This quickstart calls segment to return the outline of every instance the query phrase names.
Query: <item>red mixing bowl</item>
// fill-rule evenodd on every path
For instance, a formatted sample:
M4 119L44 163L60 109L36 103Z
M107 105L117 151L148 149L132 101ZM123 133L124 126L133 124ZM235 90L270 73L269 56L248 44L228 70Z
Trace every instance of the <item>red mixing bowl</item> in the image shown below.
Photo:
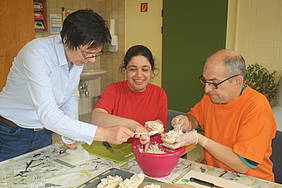
M185 151L185 147L178 148L177 150L171 150L161 145L162 141L160 135L154 135L156 136L151 136L150 140L150 144L158 144L159 148L168 153L163 154L143 153L141 148L144 146L140 143L139 139L134 139L132 142L132 148L135 154L136 160L138 164L143 171L147 176L154 177L163 177L168 176L175 167L180 157Z

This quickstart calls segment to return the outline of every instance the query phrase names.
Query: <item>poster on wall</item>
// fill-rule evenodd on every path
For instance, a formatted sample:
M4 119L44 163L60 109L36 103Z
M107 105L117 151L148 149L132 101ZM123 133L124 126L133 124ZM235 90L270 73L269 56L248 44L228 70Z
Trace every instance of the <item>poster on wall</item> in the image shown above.
M50 14L50 34L59 34L62 28L62 15L60 14Z

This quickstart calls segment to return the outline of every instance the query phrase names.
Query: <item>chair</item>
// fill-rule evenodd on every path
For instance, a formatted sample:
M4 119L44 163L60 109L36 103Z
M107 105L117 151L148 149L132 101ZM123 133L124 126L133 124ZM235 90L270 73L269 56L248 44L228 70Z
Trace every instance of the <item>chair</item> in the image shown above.
M168 130L172 130L173 128L171 124L171 120L176 116L181 115L185 115L188 113L178 111L176 110L169 109L168 112L168 120L167 124L168 126Z
M275 182L278 183L282 184L282 146L281 148L282 142L282 131L279 131L277 130L275 139L272 142L272 154L270 158L273 163L273 170L275 177Z
M273 111L277 126L277 130L282 131L282 77L281 77L278 84L278 87L276 95L276 104L272 107L272 111Z

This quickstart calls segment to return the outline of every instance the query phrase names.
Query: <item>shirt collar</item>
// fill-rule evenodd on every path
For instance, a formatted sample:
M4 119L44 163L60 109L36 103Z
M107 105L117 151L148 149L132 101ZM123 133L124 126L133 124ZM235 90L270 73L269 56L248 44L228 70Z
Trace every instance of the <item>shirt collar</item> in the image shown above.
M63 66L68 65L68 64L65 52L64 46L60 35L56 35L58 36L55 36L55 46L56 52L58 55L59 62L59 66Z

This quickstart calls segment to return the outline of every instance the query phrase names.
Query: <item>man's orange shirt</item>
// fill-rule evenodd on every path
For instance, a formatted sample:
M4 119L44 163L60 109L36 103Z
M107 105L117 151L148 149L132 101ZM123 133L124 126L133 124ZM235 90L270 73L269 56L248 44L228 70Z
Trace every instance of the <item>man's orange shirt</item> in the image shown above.
M276 125L272 111L268 101L263 95L249 87L246 87L241 96L234 101L228 104L216 104L212 102L207 94L204 95L200 102L193 107L189 113L196 117L201 127L205 132L205 136L217 142L233 149L233 152L240 156L255 162L259 164L256 169L251 169L245 174L251 176L252 176L270 181L274 181L274 176L272 170L272 164L270 157L272 150L271 144L276 132ZM207 164L217 167L233 171L231 168L216 159L205 150L205 159Z

